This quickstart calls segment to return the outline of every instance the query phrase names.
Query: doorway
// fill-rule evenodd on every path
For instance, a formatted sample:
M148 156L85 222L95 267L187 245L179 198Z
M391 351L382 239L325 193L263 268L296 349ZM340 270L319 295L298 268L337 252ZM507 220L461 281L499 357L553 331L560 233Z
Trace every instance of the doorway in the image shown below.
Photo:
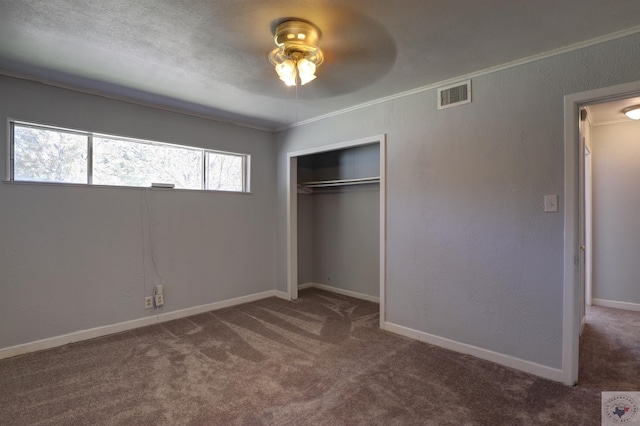
M640 310L640 290L637 279L640 274L640 268L637 264L637 254L640 250L640 228L637 224L637 219L640 214L640 202L637 185L640 180L640 121L630 119L621 112L627 108L640 105L640 95L628 98L583 106L587 119L583 121L585 130L586 150L592 149L596 153L585 156L585 226L587 254L592 254L585 259L587 306L594 305L627 310ZM593 198L596 202L589 204L589 160L593 156ZM590 244L589 239L591 233L598 245Z
M640 81L621 85L565 96L565 208L564 216L565 224L564 271L563 361L562 359L563 383L574 386L578 381L579 347L579 338L585 318L585 308L588 298L593 299L593 289L591 285L587 286L589 276L591 269L587 269L587 264L590 260L586 249L589 233L586 228L589 217L587 212L589 200L587 198L585 168L590 160L585 155L587 146L582 129L581 120L585 115L580 111L584 109L588 112L589 106L598 105L640 96Z
M298 298L299 273L298 266L298 191L299 187L298 162L301 157L360 147L367 145L377 145L379 149L379 291L380 323L381 327L385 320L385 310L386 242L386 190L386 160L385 156L386 150L386 135L379 135L351 141L288 153L287 170L288 179L287 198L287 282L288 296L292 301Z

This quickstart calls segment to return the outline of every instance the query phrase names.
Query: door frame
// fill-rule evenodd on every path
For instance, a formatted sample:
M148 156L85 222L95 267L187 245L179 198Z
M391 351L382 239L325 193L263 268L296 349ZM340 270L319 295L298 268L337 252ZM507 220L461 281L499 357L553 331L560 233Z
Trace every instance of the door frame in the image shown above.
M563 307L562 380L566 385L575 385L578 381L579 337L581 326L581 304L585 303L584 298L580 297L581 292L580 269L585 267L580 255L580 203L585 202L580 197L579 156L584 156L584 152L580 152L579 111L580 107L590 104L622 99L640 94L640 81L592 90L564 96L564 207L564 254Z
M592 306L592 285L593 239L593 223L592 219L593 209L593 198L592 163L593 158L591 149L586 142L590 142L588 137L585 141L585 151L584 155L585 159L584 178L585 191L584 192L584 207L585 243L586 247L585 256L585 306ZM584 322L581 327L584 328Z
M287 153L287 280L288 297L292 300L298 299L298 256L297 189L297 157L305 155L320 153L353 147L378 143L380 155L380 183L379 206L380 212L379 233L380 237L379 260L380 268L379 272L380 288L379 292L380 318L381 329L385 321L386 281L386 134L374 136L297 151Z

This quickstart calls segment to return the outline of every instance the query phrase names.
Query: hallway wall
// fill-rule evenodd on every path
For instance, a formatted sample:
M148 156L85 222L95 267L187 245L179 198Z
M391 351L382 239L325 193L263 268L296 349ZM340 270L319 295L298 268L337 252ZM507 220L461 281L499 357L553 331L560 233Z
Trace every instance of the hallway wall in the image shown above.
M640 251L640 121L627 121L628 122L593 127L593 295L595 304L619 303L621 307L640 309L640 263L637 258Z

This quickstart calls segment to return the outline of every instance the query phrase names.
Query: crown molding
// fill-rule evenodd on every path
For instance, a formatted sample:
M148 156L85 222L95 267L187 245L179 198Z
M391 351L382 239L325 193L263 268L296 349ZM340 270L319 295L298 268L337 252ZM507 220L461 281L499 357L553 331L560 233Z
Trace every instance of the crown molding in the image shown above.
M273 133L275 129L267 127L260 126L232 120L224 119L213 115L193 112L182 108L175 108L158 103L142 101L124 96L101 91L89 89L71 84L58 82L48 79L21 73L15 72L0 68L0 75L38 83L54 87L60 88L90 95L96 96L160 110L203 119L216 122Z
M530 63L577 50L635 34L640 32L640 25L620 31L573 44L513 61L467 74L462 75L417 88L395 94L322 115L278 128L274 131L280 132L354 111L390 101L420 93L462 81L478 77Z

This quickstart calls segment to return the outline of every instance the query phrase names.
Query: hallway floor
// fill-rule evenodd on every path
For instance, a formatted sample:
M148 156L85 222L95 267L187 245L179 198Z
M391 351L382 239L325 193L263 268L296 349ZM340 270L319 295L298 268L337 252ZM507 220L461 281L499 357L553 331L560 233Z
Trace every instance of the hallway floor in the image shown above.
M596 306L587 307L587 321L583 334L580 339L580 353L579 386L599 389L605 391L640 391L640 312L615 309Z

